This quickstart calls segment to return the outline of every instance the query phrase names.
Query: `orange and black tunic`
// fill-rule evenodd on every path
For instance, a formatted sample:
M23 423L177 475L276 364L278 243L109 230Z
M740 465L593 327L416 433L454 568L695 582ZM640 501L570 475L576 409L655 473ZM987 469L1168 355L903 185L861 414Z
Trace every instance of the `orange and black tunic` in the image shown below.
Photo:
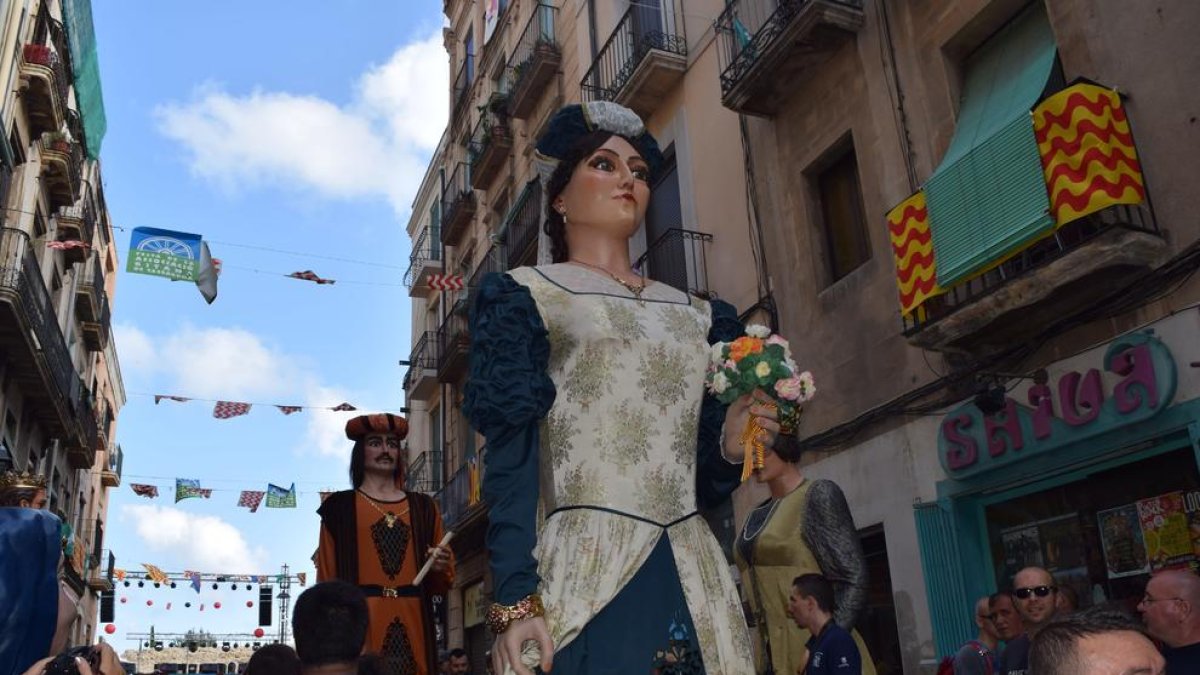
M317 559L317 580L341 579L360 586L367 593L370 618L366 650L383 656L395 673L435 674L435 635L431 597L446 593L453 581L453 563L446 571L430 573L418 588L411 587L412 581L427 558L427 551L443 537L442 521L433 499L420 493L411 493L397 503L371 500L356 491L348 490L331 494L318 510L322 523Z

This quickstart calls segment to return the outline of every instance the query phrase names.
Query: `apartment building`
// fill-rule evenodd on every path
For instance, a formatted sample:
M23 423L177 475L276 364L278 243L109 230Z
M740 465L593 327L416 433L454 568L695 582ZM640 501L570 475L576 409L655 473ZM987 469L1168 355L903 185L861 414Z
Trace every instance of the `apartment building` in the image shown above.
M887 582L899 643L872 643L879 672L931 672L937 660L974 635L973 600L1007 586L1020 567L1040 564L1077 592L1082 606L1109 601L1133 611L1150 571L1196 563L1200 550L1183 531L1198 507L1200 283L1194 278L1200 235L1194 182L1200 98L1186 83L1200 62L1189 41L1200 11L1189 2L1148 6L1102 0L732 1L719 18L721 104L744 115L769 269L782 332L792 338L798 361L813 370L820 393L805 413L806 476L834 479L846 492L869 557L886 556L887 567L872 566L872 603ZM882 617L869 615L864 632L879 631Z
M105 128L89 3L85 0L29 0L3 3L0 14L0 77L5 84L0 113L7 142L0 144L0 203L4 206L0 234L0 440L0 466L44 474L49 482L50 509L62 518L67 549L63 583L79 604L71 638L75 644L94 641L103 592L111 596L114 555L104 547L108 489L120 485L123 453L115 441L117 417L126 399L111 328L111 309L118 263L97 155Z

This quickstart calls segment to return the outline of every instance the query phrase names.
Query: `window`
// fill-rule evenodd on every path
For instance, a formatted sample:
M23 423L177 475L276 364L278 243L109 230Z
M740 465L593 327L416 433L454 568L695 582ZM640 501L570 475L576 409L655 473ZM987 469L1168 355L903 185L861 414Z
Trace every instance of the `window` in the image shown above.
M469 30L464 43L464 56L466 63L465 71L466 85L469 89L474 80L474 47L473 30Z
M870 259L870 248L863 210L861 192L854 149L852 145L819 174L816 181L820 205L821 224L830 283L838 281Z
M430 207L427 241L429 242L430 252L429 259L435 261L441 260L441 253L442 251L440 229L441 216L440 209L440 203L435 199Z

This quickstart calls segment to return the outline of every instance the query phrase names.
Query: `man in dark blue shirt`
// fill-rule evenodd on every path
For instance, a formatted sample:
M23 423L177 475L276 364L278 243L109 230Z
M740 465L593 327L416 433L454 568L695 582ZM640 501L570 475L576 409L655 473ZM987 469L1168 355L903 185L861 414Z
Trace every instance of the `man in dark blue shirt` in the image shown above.
M788 606L788 612L798 626L808 630L812 636L806 644L809 656L803 675L862 675L862 666L858 648L851 634L832 620L834 609L834 591L829 581L820 574L805 574L794 579Z

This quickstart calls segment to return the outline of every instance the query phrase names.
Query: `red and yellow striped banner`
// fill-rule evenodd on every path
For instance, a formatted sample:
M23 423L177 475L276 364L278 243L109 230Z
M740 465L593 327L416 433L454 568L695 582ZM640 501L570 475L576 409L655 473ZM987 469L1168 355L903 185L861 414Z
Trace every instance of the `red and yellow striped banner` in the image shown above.
M1145 187L1125 110L1116 91L1092 84L1076 84L1049 97L1033 110L1034 131L1041 156L1053 214L1057 227L1115 204L1139 204L1145 200Z
M934 252L924 192L920 191L895 207L887 215L888 228L895 262L900 303L903 315L909 315L926 300L944 292L937 284Z

